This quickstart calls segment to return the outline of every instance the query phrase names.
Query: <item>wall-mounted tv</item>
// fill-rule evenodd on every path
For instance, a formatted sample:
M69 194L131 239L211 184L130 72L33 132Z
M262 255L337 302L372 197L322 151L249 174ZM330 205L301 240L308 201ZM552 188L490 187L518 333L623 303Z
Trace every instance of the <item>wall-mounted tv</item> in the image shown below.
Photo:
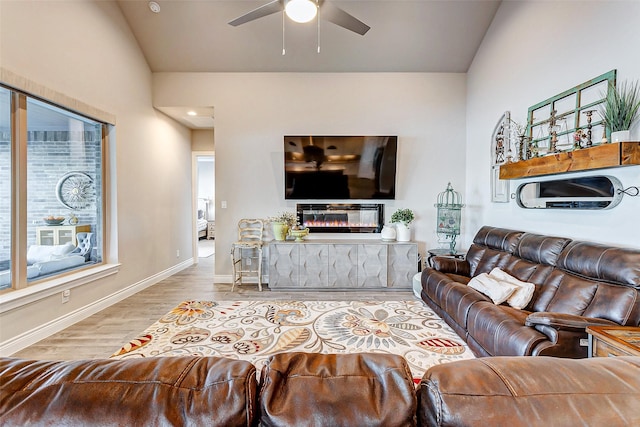
M394 199L397 161L397 136L284 136L285 194L285 199L329 199L334 200L357 199Z

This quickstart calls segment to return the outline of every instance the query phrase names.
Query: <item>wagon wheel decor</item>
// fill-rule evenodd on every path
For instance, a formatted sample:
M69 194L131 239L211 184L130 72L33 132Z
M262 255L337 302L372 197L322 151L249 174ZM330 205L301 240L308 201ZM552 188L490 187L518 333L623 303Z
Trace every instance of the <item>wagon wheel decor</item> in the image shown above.
M74 210L86 208L94 201L95 193L93 178L84 172L76 171L72 171L62 176L56 186L56 195L59 202L69 209Z

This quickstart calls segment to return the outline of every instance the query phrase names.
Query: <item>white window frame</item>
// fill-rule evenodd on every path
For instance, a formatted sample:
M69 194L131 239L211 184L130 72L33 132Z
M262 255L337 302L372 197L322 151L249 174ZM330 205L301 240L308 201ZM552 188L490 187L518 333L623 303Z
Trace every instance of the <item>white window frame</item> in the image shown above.
M75 288L117 273L120 266L117 253L117 233L110 232L116 224L115 217L115 196L110 177L115 173L114 163L115 153L110 149L115 139L115 116L70 97L47 88L0 67L0 83L12 91L12 139L17 141L12 152L12 217L13 225L11 259L12 271L17 274L17 280L12 280L12 287L0 292L0 314L48 297L64 290ZM26 152L26 97L34 97L66 110L79 114L103 123L102 164L102 222L102 262L35 282L27 283L26 276L26 244L27 226L26 211L27 205L24 187L26 180L27 159Z

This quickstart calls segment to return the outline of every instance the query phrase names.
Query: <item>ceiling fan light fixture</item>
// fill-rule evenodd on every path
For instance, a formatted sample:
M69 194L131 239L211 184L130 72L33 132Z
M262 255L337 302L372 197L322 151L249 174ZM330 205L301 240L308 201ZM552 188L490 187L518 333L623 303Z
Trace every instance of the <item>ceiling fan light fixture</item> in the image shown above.
M310 0L289 0L286 4L285 9L286 15L292 20L299 23L305 23L309 22L314 19L317 14L317 7L316 3Z

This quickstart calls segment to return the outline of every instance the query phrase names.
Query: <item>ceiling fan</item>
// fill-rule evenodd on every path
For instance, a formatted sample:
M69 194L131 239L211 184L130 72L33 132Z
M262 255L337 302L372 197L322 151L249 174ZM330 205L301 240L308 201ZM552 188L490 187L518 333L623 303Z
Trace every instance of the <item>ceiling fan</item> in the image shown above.
M274 0L229 22L230 25L237 26L284 10L288 17L297 22L309 22L319 13L321 18L346 29L364 36L370 27L348 13L334 5L330 1L320 0Z

